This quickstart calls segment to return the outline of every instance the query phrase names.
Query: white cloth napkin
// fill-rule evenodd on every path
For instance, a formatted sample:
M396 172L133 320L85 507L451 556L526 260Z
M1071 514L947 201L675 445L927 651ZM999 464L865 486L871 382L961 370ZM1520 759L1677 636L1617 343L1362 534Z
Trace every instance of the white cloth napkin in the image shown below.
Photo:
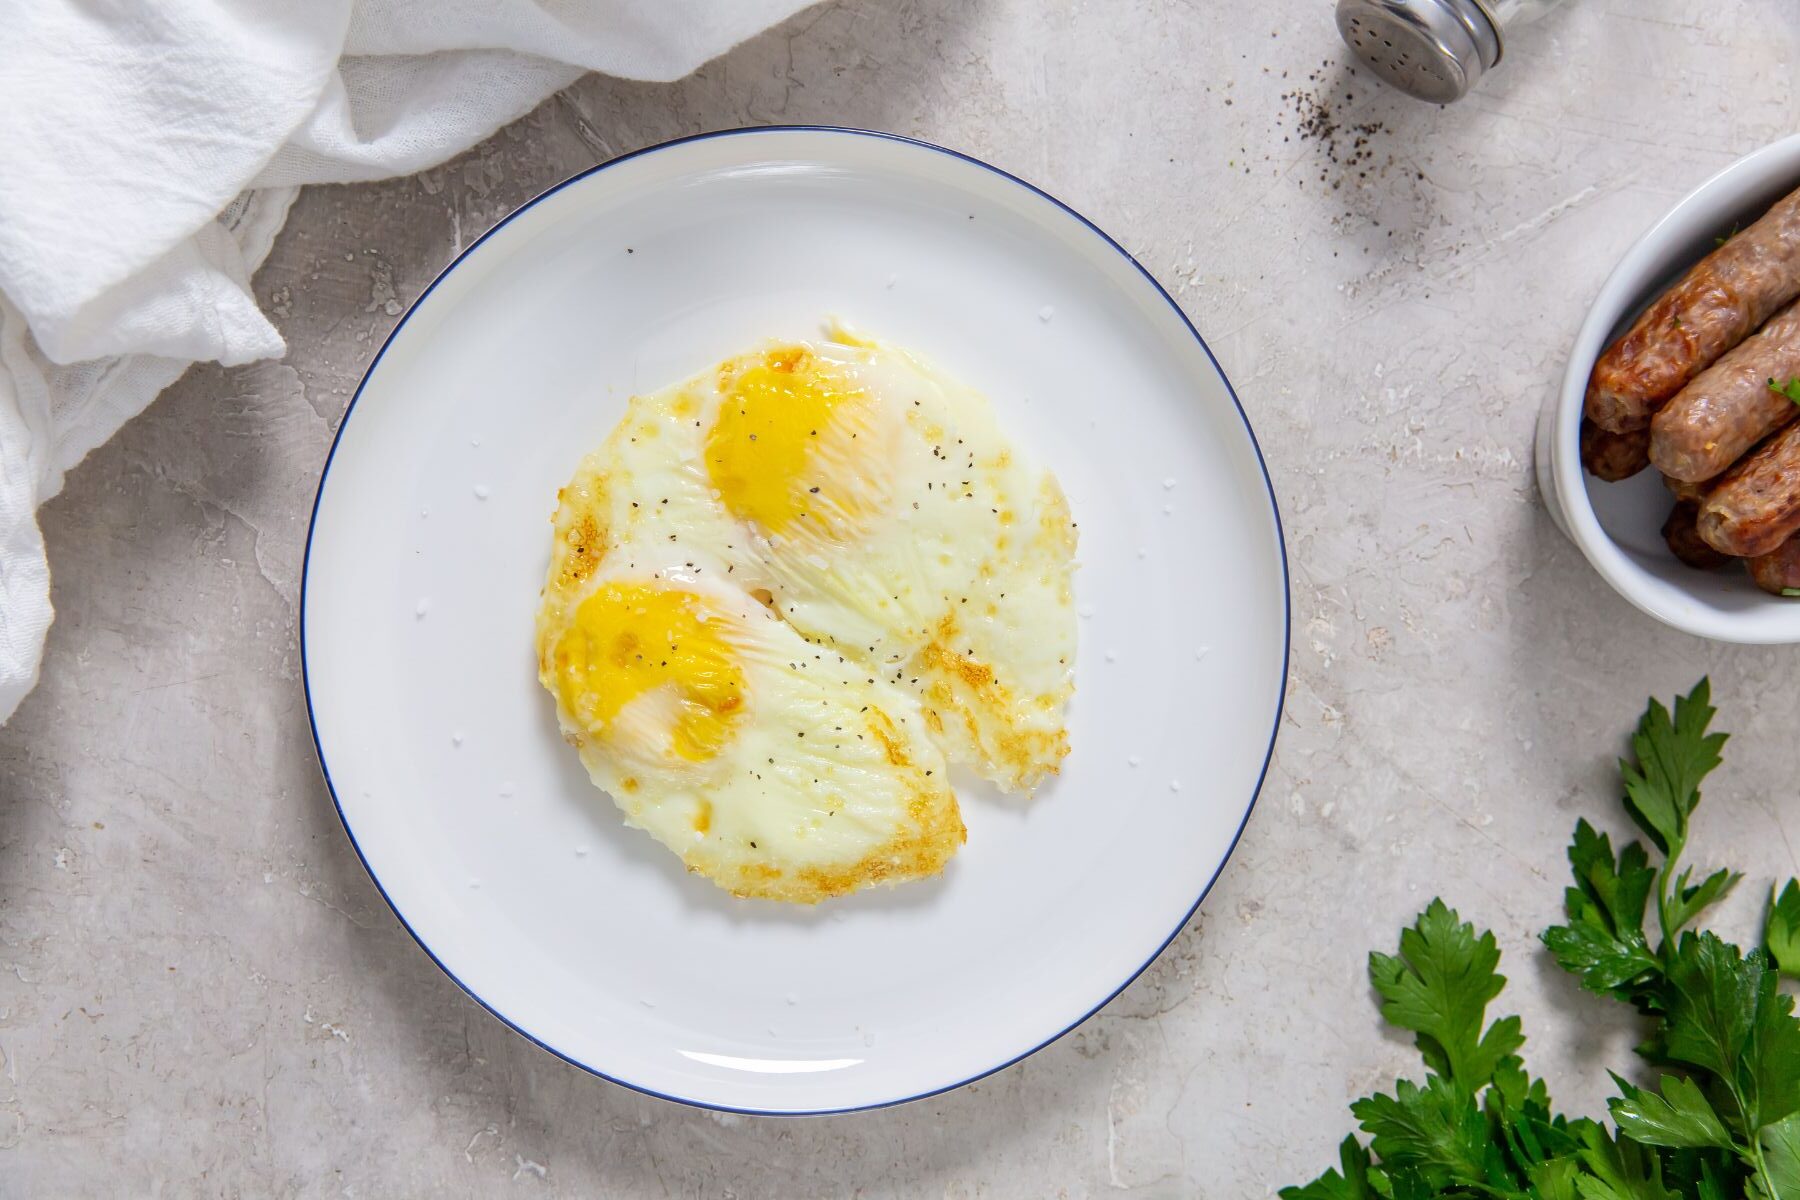
M247 280L266 255L300 184L368 180L418 171L462 151L590 70L636 79L673 80L800 8L809 0L34 0L0 6L7 27L0 50L0 724L34 685L50 620L49 574L35 508L60 490L64 474L197 360L236 364L283 354L284 342L253 300Z

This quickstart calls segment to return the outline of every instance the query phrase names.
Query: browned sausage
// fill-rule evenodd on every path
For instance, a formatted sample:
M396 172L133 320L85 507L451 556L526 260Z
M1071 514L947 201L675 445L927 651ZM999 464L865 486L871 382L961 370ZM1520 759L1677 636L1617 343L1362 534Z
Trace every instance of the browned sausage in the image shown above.
M1695 378L1652 418L1649 457L1666 475L1689 481L1706 480L1721 473L1755 444L1800 415L1800 406L1770 386L1771 379L1783 384L1800 374L1800 302L1786 307L1757 332Z
M1584 418L1580 428L1580 455L1584 468L1591 474L1605 481L1616 482L1630 477L1647 466L1649 461L1650 432L1643 430L1622 434L1606 431Z
M1772 552L1800 527L1800 425L1790 424L1732 467L1713 488L1702 505L1697 527L1702 537L1717 550L1738 556L1752 557Z
M1711 481L1694 482L1679 480L1664 474L1662 478L1666 488L1677 500L1690 501L1697 505L1702 502L1710 489Z
M1757 586L1770 593L1781 595L1800 592L1800 537L1792 537L1770 553L1749 559L1747 563L1751 575Z
M1715 569L1730 561L1730 557L1719 552L1701 538L1696 530L1696 519L1699 513L1699 506L1691 501L1680 500L1674 505L1662 528L1662 533L1671 552L1682 562L1697 569L1710 570Z
M1800 195L1799 191L1780 200L1758 222L1727 240L1652 304L1620 339L1602 353L1592 372L1586 396L1586 414L1603 428L1621 433L1645 427L1654 413L1698 374L1800 293Z

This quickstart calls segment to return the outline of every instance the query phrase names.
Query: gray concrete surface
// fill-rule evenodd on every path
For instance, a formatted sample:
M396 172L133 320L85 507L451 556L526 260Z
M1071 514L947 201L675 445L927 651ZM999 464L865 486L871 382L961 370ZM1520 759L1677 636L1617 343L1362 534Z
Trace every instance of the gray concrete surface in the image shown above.
M455 162L411 180L305 193L257 284L292 347L285 362L194 371L79 469L45 514L58 610L42 684L0 738L0 1195L89 1196L1162 1197L1256 1197L1317 1172L1349 1125L1346 1101L1418 1065L1407 1045L1379 1030L1361 967L1437 891L1500 934L1532 1062L1572 1108L1599 1111L1606 1065L1628 1065L1629 1029L1572 989L1533 947L1560 902L1562 845L1579 813L1615 824L1608 761L1642 702L1711 672L1734 744L1700 821L1701 855L1765 877L1797 870L1796 651L1713 646L1659 628L1617 599L1552 528L1532 487L1528 438L1586 304L1623 248L1682 192L1724 163L1794 128L1800 11L1784 0L1575 0L1520 37L1479 94L1450 110L1417 105L1347 72L1324 0L1218 3L855 0L811 10L673 86L587 80ZM438 973L386 909L347 846L315 768L299 683L294 613L305 517L328 441L372 349L447 258L524 198L594 161L682 133L776 121L848 123L910 133L976 153L1055 191L1114 233L1180 296L1236 383L1265 447L1284 510L1294 569L1294 673L1276 763L1240 851L1200 916L1138 984L1072 1036L980 1085L884 1114L790 1122L717 1117L642 1098L562 1065L487 1017ZM1725 915L1741 931L1759 903L1748 889Z

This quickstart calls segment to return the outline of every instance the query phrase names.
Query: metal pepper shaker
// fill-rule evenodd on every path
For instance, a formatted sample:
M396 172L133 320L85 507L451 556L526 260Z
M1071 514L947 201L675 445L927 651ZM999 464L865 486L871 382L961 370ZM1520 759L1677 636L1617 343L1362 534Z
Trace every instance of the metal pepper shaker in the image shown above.
M1346 42L1379 77L1408 94L1433 103L1448 103L1461 98L1502 58L1505 29L1534 20L1557 5L1561 0L1338 0L1336 21Z

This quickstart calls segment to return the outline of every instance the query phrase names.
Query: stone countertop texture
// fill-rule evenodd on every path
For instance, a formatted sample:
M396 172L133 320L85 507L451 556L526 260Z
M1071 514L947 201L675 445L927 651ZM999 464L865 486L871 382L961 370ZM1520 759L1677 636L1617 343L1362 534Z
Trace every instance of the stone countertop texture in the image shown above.
M1580 996L1535 946L1559 908L1567 834L1580 814L1617 828L1610 762L1647 694L1667 696L1709 672L1732 744L1698 820L1699 857L1744 868L1753 884L1800 870L1796 650L1716 646L1660 628L1614 595L1552 526L1534 490L1529 449L1534 420L1589 301L1622 251L1686 190L1733 159L1796 128L1800 9L1787 0L1573 0L1518 36L1476 95L1448 109L1417 104L1350 72L1325 1L848 0L810 10L672 86L587 79L454 162L412 179L306 191L256 283L291 346L287 359L233 370L199 366L81 467L44 513L58 607L41 686L0 734L0 1195L742 1197L1259 1197L1322 1170L1351 1124L1346 1102L1419 1067L1410 1045L1380 1029L1362 967L1435 892L1499 934L1531 1062L1570 1110L1602 1113L1606 1066L1629 1067L1630 1030L1606 1004ZM617 153L707 129L775 122L832 122L901 132L971 152L1051 190L1118 237L1184 304L1234 382L1264 447L1283 511L1293 569L1293 670L1275 763L1242 844L1201 913L1154 966L1100 1015L1038 1055L972 1087L894 1110L839 1119L767 1120L713 1115L645 1098L567 1067L492 1020L439 973L391 915L356 861L320 782L300 687L295 608L306 519L327 445L364 367L399 315L455 252L539 189ZM1720 919L1746 934L1762 893L1748 885Z

